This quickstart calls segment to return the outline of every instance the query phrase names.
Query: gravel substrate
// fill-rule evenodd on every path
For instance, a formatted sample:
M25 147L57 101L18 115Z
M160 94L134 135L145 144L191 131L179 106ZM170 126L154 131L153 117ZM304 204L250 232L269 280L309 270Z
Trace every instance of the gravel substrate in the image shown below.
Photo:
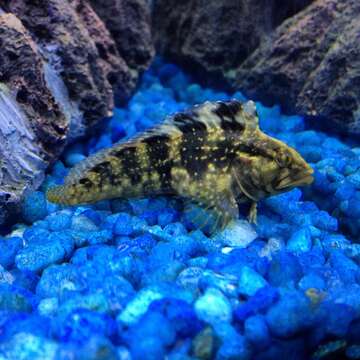
M26 198L23 208L24 224L17 224L11 233L0 240L0 359L167 359L171 360L202 359L300 359L341 358L360 359L360 245L355 242L360 238L360 148L306 127L302 117L281 115L278 106L271 109L258 105L262 129L295 147L315 169L315 183L306 190L299 189L262 201L259 207L258 226L252 226L246 220L246 209L241 209L239 219L212 237L198 229L183 212L181 200L162 197L147 199L123 201L116 199L89 206L61 207L47 202L43 193L48 186L62 181L69 168L90 154L162 121L165 116L206 100L243 99L242 95L220 93L194 83L176 67L157 60L143 78L140 88L125 109L117 109L101 133L85 142L72 145L55 165L41 189Z

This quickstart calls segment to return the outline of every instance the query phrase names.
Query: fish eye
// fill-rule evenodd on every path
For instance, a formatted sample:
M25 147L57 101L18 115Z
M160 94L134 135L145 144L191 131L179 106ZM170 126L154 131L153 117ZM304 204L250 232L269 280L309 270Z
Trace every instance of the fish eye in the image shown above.
M289 166L291 161L290 156L286 153L278 153L275 159L276 163L280 166L278 167L284 168Z

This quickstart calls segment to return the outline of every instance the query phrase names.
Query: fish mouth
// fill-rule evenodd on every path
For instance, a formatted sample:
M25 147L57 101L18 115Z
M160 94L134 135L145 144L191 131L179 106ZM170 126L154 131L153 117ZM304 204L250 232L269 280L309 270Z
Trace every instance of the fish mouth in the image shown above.
M289 175L281 180L277 187L278 190L282 190L289 187L293 188L293 187L309 185L313 182L314 179L313 176L314 170L310 167L303 171L298 175L295 177Z

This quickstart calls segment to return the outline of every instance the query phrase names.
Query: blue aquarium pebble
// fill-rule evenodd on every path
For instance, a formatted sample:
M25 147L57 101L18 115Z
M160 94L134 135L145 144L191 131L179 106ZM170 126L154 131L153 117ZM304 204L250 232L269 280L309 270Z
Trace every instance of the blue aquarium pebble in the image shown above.
M22 248L22 239L19 237L13 237L9 238L0 238L0 265L4 267L4 268L8 268L12 265L14 264L15 255L16 255L18 251Z
M303 228L293 233L293 234L287 243L287 249L294 252L306 252L310 250L312 245L311 232L309 228Z
M194 305L196 313L199 319L210 324L221 322L230 322L232 318L231 304L227 298L223 295L221 291L214 288L208 288L204 294L198 298Z
M271 339L266 321L265 317L262 315L255 315L246 319L244 323L244 334L247 340L257 348L261 350L267 347L271 343Z
M71 212L67 211L63 211L59 212L53 213L46 218L47 226L48 224L48 229L52 231L62 231L68 229L72 224L72 216Z
M214 325L214 330L217 337L221 345L216 354L216 359L239 359L250 360L252 355L251 346L248 340L243 336L237 332L235 328L228 323L223 322Z
M53 331L56 333L56 337L62 341L68 342L85 343L92 335L102 335L106 337L111 337L115 334L116 328L116 322L108 315L84 309L79 309L70 313L63 319L58 320Z
M67 252L60 240L56 239L53 242L47 241L43 244L39 244L31 245L25 248L21 249L18 253L15 258L15 263L17 267L21 270L40 271L44 269L48 266L55 263L59 262L65 259Z
M278 290L270 286L266 286L258 290L255 295L251 297L245 302L238 305L234 310L234 316L237 321L241 323L247 318L256 314L264 312L274 304L278 301L280 295Z
M43 337L34 335L31 333L24 332L20 332L14 335L10 340L0 345L0 355L5 358L12 359L32 359L36 358L41 359L50 359L55 358L58 350L59 346L54 340L50 340ZM3 356L6 354L6 357Z
M114 199L90 205L63 207L46 202L44 191L51 185L61 183L71 167L89 155L161 122L163 117L204 101L234 98L246 100L240 92L232 94L203 87L184 74L180 68L156 58L153 66L144 74L137 91L125 107L115 109L114 114L93 137L68 146L61 159L55 163L40 190L28 195L24 200L21 212L24 224L16 224L9 235L0 238L0 328L5 329L0 335L0 358L25 359L33 358L76 359L157 359L181 360L198 358L219 359L291 359L294 353L299 360L311 358L308 348L315 349L328 338L349 340L347 352L356 359L360 317L360 220L360 147L311 128L311 123L298 116L284 116L279 106L269 108L257 103L261 129L295 147L313 166L315 181L311 186L269 198L259 203L257 225L249 225L246 219L246 209L240 208L239 218L222 231L210 236L208 229L197 229L187 211L184 217L184 202L166 196L140 199Z
M75 153L70 153L66 155L65 162L66 166L71 167L75 165L85 159L86 157L84 154L80 153L79 153L73 152Z
M92 231L96 231L99 229L98 228L90 218L84 215L80 214L80 215L73 216L71 222L71 229L75 231L85 231L83 232Z
M82 280L80 275L77 271L76 267L70 264L64 264L60 265L54 265L50 266L44 270L41 276L40 280L37 285L36 292L39 297L44 298L58 298L63 292L68 290L73 291L79 291L85 288L85 284Z
M228 297L232 297L237 298L238 282L238 278L233 275L222 275L224 274L214 272L210 270L206 270L201 272L201 276L197 284L199 288L204 290L208 287L213 287L218 289Z
M317 324L317 320L315 310L311 305L311 301L305 295L295 291L288 291L287 293L283 294L280 300L266 312L266 322L272 335L280 337L291 337L298 332L303 331ZM287 315L291 313L291 318Z
M256 294L256 292L267 285L267 281L259 274L248 266L245 266L241 268L239 275L238 291L240 295L245 296L252 296Z
M36 191L26 196L23 203L22 210L22 216L27 223L32 223L38 220L44 219L48 213L47 208L47 203L46 198L44 192Z
M192 306L184 300L172 298L163 298L163 299L152 302L149 308L149 311L159 312L165 316L169 320L170 320L178 337L185 338L190 336L194 336L204 327L203 322L198 319L194 310Z

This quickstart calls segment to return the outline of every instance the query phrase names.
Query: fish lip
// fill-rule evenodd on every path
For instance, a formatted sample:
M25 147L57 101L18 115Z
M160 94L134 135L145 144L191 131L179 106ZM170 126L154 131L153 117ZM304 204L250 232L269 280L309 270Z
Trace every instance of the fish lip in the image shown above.
M309 185L314 181L314 179L312 175L314 171L311 167L310 169L300 174L302 175L295 179L290 182L284 183L283 185L279 184L277 188L278 190L282 190L288 188L293 188L293 187ZM287 177L285 178L284 178L282 182L283 182L289 178Z

